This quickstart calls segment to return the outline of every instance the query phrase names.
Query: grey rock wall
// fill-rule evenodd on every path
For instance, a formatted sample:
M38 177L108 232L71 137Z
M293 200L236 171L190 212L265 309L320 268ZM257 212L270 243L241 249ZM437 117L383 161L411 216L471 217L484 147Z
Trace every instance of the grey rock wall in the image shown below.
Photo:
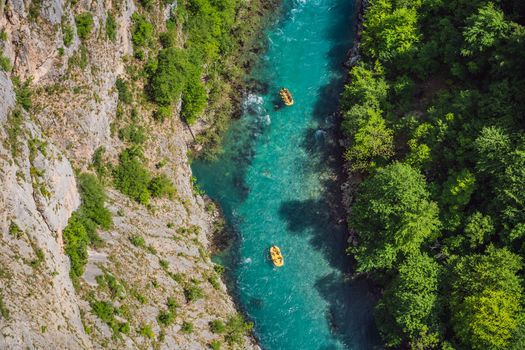
M150 137L145 146L147 165L154 172L157 161L168 160L164 171L174 183L177 193L174 199L156 199L148 209L110 188L108 206L114 216L113 227L100 234L104 244L89 249L89 261L79 287L75 289L69 276L69 258L65 253L62 233L70 217L80 204L74 169L87 172L94 150L103 145L112 161L124 145L110 130L116 117L117 101L115 82L118 76L126 73L124 59L133 53L130 37L131 17L137 6L130 0L119 1L117 41L105 40L104 25L111 1L79 1L73 8L70 1L41 0L37 20L28 16L31 0L7 0L0 12L0 25L8 39L0 42L0 50L13 66L12 72L0 73L0 349L138 349L205 349L211 340L221 338L210 331L208 323L216 319L225 320L237 312L222 282L214 288L207 279L215 273L208 252L216 213L204 199L193 192L186 140L190 138L177 118L160 125L146 122ZM79 53L80 42L76 35L69 47L64 47L61 25L64 21L75 30L74 15L89 10L95 19L93 32L85 44L88 49L88 65L82 70L71 67L71 58ZM128 310L131 329L128 334L114 335L110 327L92 312L92 299L113 301L115 307ZM12 81L15 76L33 81L33 109L28 113L17 105ZM165 310L167 297L173 297L179 305L174 323L162 328L157 320L160 311ZM123 295L112 298L98 282L103 275L113 275L123 287ZM205 297L189 303L183 295L187 283L197 284ZM133 235L143 236L146 247L137 247L129 242ZM181 331L182 322L191 322L195 329L190 335ZM145 337L139 330L145 325L150 325L155 338ZM257 348L249 338L241 349ZM138 292L147 300L143 303L136 300Z

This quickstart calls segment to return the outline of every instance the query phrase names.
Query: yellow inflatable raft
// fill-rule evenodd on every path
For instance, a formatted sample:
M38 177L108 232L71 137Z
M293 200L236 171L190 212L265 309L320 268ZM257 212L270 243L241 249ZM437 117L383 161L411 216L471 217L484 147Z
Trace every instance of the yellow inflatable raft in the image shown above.
M281 88L279 92L281 98L286 106L292 106L294 103L294 101L290 91L286 88Z
M284 264L284 260L279 247L278 247L274 245L270 249L270 256L273 263L276 267L282 267Z

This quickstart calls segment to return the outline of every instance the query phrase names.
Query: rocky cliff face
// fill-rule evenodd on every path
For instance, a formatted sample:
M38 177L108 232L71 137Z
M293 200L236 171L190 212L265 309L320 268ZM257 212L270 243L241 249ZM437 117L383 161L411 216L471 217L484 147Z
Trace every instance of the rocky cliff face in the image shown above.
M102 145L111 162L125 145L111 130L116 120L118 98L114 83L118 76L126 74L126 58L133 51L130 39L131 16L137 6L130 0L113 1L7 0L0 3L0 28L4 37L0 42L0 50L12 65L12 71L0 73L0 214L0 349L69 349L124 348L203 349L214 341L229 345L222 334L211 332L209 322L216 320L228 321L237 312L216 272L208 253L216 210L193 190L187 156L189 136L177 117L161 124L144 121L149 136L144 145L148 168L155 172L155 164L163 163L163 171L174 183L176 191L175 199L156 199L147 207L131 200L108 186L108 207L114 216L110 230L98 232L103 241L95 247L90 247L87 266L78 286L74 287L69 275L70 261L64 250L63 232L71 215L81 203L75 175L77 171L88 171L94 151ZM82 47L76 34L75 15L86 11L93 15L93 31ZM32 78L33 106L24 109L22 96L16 96L13 81L25 81ZM105 40L106 17L110 10L114 13L118 28L115 41ZM69 46L64 45L66 27L74 33ZM93 307L107 307L112 312L94 312ZM246 337L243 349L255 347ZM126 323L129 329L114 330Z

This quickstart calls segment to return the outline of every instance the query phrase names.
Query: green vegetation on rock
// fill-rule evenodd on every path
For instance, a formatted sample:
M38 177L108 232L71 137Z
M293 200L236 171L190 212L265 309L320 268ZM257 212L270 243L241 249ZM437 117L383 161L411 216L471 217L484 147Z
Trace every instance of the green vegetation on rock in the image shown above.
M115 42L117 37L117 23L114 16L110 13L107 14L106 23L106 34L108 38L110 41Z
M135 146L125 149L119 156L119 164L113 171L115 185L120 191L139 203L147 205L151 197L168 197L172 198L175 193L175 189L171 181L165 174L154 176L148 170L143 163L144 158L142 150ZM122 138L137 141L142 137L134 132L130 134L124 133Z
M154 31L153 25L142 15L138 13L134 13L132 16L133 27L132 30L132 42L136 50L141 48L150 46L153 43L154 37L153 35Z
M18 77L13 77L12 79L15 89L16 100L17 104L27 111L29 111L33 105L32 98L33 92L31 87L32 79L30 78L22 82Z
M74 38L74 32L72 27L69 23L67 18L66 17L62 17L61 28L62 28L63 42L66 47L70 46Z
M77 28L77 34L80 39L83 40L87 39L90 33L92 32L94 23L93 18L90 12L85 12L75 16L75 21Z
M0 69L4 71L4 72L8 72L11 71L11 64L9 59L2 54L4 53L0 53Z
M77 179L82 202L79 208L70 218L66 227L63 232L65 246L65 250L70 259L71 267L70 275L74 283L78 283L78 278L82 276L88 257L87 250L88 244L101 244L101 240L95 231L99 228L108 229L112 223L111 213L105 208L106 194L102 185L96 176L88 173L84 173L79 175Z

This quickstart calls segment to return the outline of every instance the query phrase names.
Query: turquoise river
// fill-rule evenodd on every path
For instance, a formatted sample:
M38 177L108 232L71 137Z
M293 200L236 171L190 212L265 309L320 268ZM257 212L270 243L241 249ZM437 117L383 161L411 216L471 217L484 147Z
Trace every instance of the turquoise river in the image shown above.
M364 282L351 281L351 260L345 253L347 234L340 204L339 180L341 150L338 145L336 109L338 97L342 89L345 71L342 66L347 50L351 47L356 15L354 0L285 0L277 18L267 31L267 47L252 75L256 83L252 92L246 94L243 104L244 113L230 128L224 140L224 152L213 162L195 161L192 167L201 188L221 206L229 226L236 237L233 244L221 258L226 267L231 289L243 311L254 324L255 335L263 349L286 350L372 349L377 347L377 335L373 325L371 298ZM279 245L285 258L285 267L275 269L268 258L268 249L272 244ZM280 106L278 90L283 86L289 88L295 99L294 107Z

